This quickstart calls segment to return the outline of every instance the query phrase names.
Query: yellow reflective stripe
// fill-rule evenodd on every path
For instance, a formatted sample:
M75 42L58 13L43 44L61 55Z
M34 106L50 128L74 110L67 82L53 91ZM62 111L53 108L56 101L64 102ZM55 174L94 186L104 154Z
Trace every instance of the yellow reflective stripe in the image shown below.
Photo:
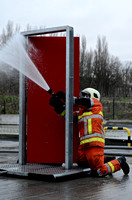
M86 116L94 114L91 112L85 112L80 116L78 116L78 119L82 119L81 118Z
M92 124L91 119L88 119L88 133L91 134L92 132Z
M93 114L92 112L85 112L80 116L78 116L78 119L81 119L82 117L89 116ZM103 116L103 112L101 111L98 113L102 116Z
M92 134L88 134L81 137L80 136L80 141L85 140L83 139L96 138L94 137L98 138L102 138L105 139L105 136L103 134L99 133L94 133Z
M106 133L104 128L103 131L104 136Z
M95 142L98 141L104 143L105 143L105 140L102 138L97 137L93 137L93 138L86 139L80 142L80 145L91 142Z
M103 116L103 112L101 111L98 113Z
M60 115L63 117L64 115L65 117L65 109Z
M110 168L111 166L112 172L113 174L114 170L114 165L110 162L106 163L109 164Z

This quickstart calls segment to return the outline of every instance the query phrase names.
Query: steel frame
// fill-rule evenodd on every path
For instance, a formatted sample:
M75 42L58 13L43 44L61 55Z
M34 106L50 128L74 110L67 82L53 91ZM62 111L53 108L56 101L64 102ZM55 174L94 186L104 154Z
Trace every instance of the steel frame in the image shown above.
M65 168L68 169L72 168L73 164L73 81L74 75L73 70L73 58L74 46L73 42L74 42L73 38L74 36L73 27L67 26L60 26L62 27L58 27L43 29L30 31L22 32L21 33L23 36L27 37L27 42L29 36L46 34L53 33L62 32L66 32L66 108L65 127ZM26 164L26 77L22 74L20 72L20 80L19 84L20 98L19 105L20 109L19 124L19 164L23 165Z

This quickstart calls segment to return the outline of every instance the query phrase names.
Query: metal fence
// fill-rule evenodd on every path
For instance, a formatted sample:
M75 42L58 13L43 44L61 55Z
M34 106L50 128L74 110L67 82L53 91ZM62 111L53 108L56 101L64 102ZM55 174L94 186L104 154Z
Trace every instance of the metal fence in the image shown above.
M114 98L110 100L103 100L101 101L103 106L104 117L106 120L109 119L123 119L132 120L132 101L124 101L118 100Z

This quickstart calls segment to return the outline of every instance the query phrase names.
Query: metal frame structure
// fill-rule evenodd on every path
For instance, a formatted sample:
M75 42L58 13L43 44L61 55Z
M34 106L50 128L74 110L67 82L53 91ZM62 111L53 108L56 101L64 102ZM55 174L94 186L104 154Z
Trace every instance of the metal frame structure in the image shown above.
M74 35L73 28L69 26L63 26L59 27L49 28L31 31L21 32L22 35L28 38L29 36L47 34L61 32L66 32L66 108L65 129L65 168L67 169L71 169L73 165L73 81L74 75L73 70L73 63L74 43L73 45L74 40L73 39ZM20 98L19 105L20 109L19 124L19 164L23 165L26 164L26 78L24 75L20 73L20 80L19 84Z

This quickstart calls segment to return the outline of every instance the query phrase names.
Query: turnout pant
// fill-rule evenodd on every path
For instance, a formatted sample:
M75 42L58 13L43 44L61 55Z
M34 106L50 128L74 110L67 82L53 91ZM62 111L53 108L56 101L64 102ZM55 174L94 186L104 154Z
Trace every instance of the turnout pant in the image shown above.
M104 176L115 172L120 170L121 169L119 161L116 159L110 161L106 163L105 164L105 159L106 157L104 155L104 148L98 147L88 147L88 145L79 145L78 152L78 162L81 167L81 163L87 166L87 162L92 171L96 171L99 176Z

